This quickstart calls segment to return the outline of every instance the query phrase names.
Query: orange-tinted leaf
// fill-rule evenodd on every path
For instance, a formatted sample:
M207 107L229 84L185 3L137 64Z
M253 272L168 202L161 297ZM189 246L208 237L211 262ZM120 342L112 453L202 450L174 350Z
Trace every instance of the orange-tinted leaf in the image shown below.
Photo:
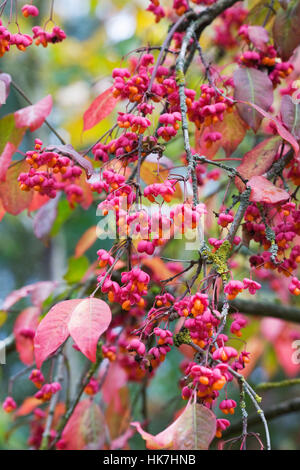
M88 400L82 400L76 407L64 430L62 437L64 444L64 450L98 450L103 448L105 441L106 434L105 431L105 422L103 414L98 405Z
M48 95L39 101L35 104L21 109L15 112L15 120L17 129L22 127L29 128L31 132L37 130L44 122L47 117L50 113L52 108L53 101L52 100L52 96Z
M170 426L160 433L154 436L142 430L140 423L136 422L131 423L146 441L146 447L152 450L161 449L184 450L207 450L215 435L216 429L216 417L212 411L202 405L189 403L181 414Z
M17 180L20 173L24 172L28 172L29 166L25 161L21 161L16 164L7 170L6 177L6 181L0 183L0 195L4 209L9 213L13 215L17 215L30 206L31 201L33 196L32 191L21 191Z
M142 264L150 269L153 273L156 281L160 281L171 277L175 274L173 272L169 270L161 258L157 257L146 257L142 259Z
M83 118L84 124L83 131L91 129L109 115L115 107L118 101L118 99L113 96L113 87L110 87L101 94L94 100L90 106L85 112Z
M281 142L280 136L275 136L267 139L263 141L251 150L245 154L240 165L237 168L237 170L244 178L249 179L253 176L260 175L264 174L271 166L273 162ZM243 191L245 186L239 177L235 177L235 183L237 187L240 191Z
M161 183L164 179L166 179L169 172L169 169L166 168L160 164L154 163L156 162L145 161L142 165L140 171L140 175L143 181L147 184Z
M25 399L21 405L16 411L15 415L16 417L25 416L32 413L36 408L42 404L43 404L43 401L32 396L25 398Z
M80 205L86 210L90 207L93 202L93 193L91 189L91 185L87 182L86 177L86 176L83 172L80 177L78 183L77 181L78 186L80 186L83 191L83 197L81 201L80 200Z
M82 236L78 242L75 249L75 258L81 257L96 241L97 239L96 226L93 226L86 230L86 231Z
M72 313L68 322L68 329L75 343L84 355L94 363L96 360L97 345L99 338L108 327L112 319L111 311L107 303L99 299L93 298L89 298L81 301L75 308Z
M255 202L261 202L271 204L279 204L284 202L288 200L290 196L286 191L278 187L273 184L263 176L254 176L248 181L248 185L251 189L250 201Z

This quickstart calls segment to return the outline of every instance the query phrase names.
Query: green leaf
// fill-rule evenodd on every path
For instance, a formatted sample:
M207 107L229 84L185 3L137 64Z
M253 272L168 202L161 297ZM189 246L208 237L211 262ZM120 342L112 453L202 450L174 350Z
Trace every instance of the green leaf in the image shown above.
M13 144L18 147L23 137L25 130L16 128L15 123L15 119L13 114L9 114L0 119L0 153L1 155L7 142L11 142Z
M84 256L83 256L79 258L73 258L75 257L70 258L69 263L68 270L64 277L64 278L68 283L72 284L80 281L86 272L89 266L89 260Z

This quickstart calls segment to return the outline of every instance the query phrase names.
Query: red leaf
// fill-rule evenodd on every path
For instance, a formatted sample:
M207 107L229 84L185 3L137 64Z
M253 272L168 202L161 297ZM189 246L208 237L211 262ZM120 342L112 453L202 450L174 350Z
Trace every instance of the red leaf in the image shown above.
M249 179L253 176L259 175L263 175L271 166L273 162L281 142L281 136L273 136L263 141L251 150L245 154L240 165L237 168L237 170L244 178ZM235 183L239 191L243 191L245 186L239 177L235 177Z
M170 426L160 433L154 436L143 430L137 421L130 424L135 426L142 437L146 442L147 449L156 450L162 449L183 450L207 450L215 435L216 429L216 417L212 411L202 405L189 403L180 415Z
M299 152L299 146L297 142L293 136L280 122L280 121L270 114L259 107L259 106L249 102L245 102L241 101L241 103L247 104L250 106L254 108L266 118L270 119L272 121L276 128L279 135L291 145L295 152L295 157L297 157Z
M24 364L29 366L34 363L34 359L33 338L21 333L28 329L31 330L36 331L38 324L38 320L40 313L40 309L37 307L29 307L21 312L16 321L14 325L13 332L15 337L16 345L16 349L19 354L21 360Z
M22 298L27 297L25 296L31 295L31 299L34 306L40 307L44 300L47 298L57 285L57 283L53 281L43 281L25 286L17 290L15 290L8 295L4 301L2 308L4 310L8 310L17 302Z
M239 102L237 105L238 111L243 120L256 132L259 128L263 117L254 109L249 109L249 102L253 104L257 105L265 111L267 111L271 106L273 102L273 85L267 74L256 69L252 68L240 67L235 71L233 75L235 87L234 94L234 99Z
M112 95L113 87L110 87L96 98L84 114L83 119L84 123L83 130L84 131L91 129L109 115L115 107L118 101L119 100Z
M26 161L21 161L16 164L8 169L6 174L6 178L5 182L0 182L0 195L4 209L9 213L13 215L17 215L27 208L28 208L31 202L33 196L31 191L26 192L20 190L19 184L17 180L20 173L24 172L28 172L29 166Z
M64 444L64 450L79 450L88 449L93 450L102 449L104 445L106 433L105 432L105 422L103 414L98 405L87 399L80 402L76 407L64 430L62 437Z
M17 128L25 127L29 127L30 131L32 132L38 129L44 122L47 117L50 113L52 108L53 101L52 101L52 95L48 95L42 99L35 104L21 109L15 112L15 120Z
M97 238L97 230L96 232L97 226L93 226L88 229L87 229L78 242L75 249L75 258L79 258L80 257L96 242Z
M92 361L96 360L97 343L100 336L107 328L111 321L111 312L109 306L102 300L91 298L85 299L73 299L61 302L52 307L45 317L41 321L38 327L34 340L34 346L36 362L37 367L40 368L43 362L65 342L70 334L82 353Z
M110 309L107 303L99 299L89 298L81 301L75 308L68 322L68 328L71 336L78 347L85 356L93 362L97 361L96 360L97 344L100 336L108 327L112 318Z
M253 176L247 183L251 188L250 201L255 202L262 202L270 204L277 204L282 203L289 199L290 195L284 190L276 186L269 181L263 176Z
M7 142L2 153L0 157L0 181L4 182L6 178L6 174L11 162L12 157L15 153L16 149L15 145L10 142Z
M75 309L82 301L81 299L71 299L59 303L52 307L45 317L41 321L37 329L34 341L34 349L37 368L40 368L45 360L60 347L69 336L68 323L72 313Z
M282 98L280 111L283 124L285 125L294 137L298 140L300 140L300 102L294 103L292 97L288 95L284 95Z

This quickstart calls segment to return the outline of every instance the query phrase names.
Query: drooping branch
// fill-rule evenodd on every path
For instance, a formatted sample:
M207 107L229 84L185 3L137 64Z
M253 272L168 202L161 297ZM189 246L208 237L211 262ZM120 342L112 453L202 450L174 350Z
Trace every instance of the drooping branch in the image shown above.
M300 308L273 303L266 301L250 301L243 299L237 298L229 302L230 308L230 313L242 312L242 313L255 316L266 317L271 317L280 319L296 323L300 323ZM222 298L219 303L219 307L223 305Z
M288 401L271 406L270 408L264 411L265 417L268 421L275 419L278 417L291 413L300 411L300 398L297 397ZM224 437L225 439L230 436L240 431L242 424L241 420L240 422L235 423L228 428L228 432L224 432ZM254 414L248 417L248 427L250 427L259 424L261 419L258 414Z

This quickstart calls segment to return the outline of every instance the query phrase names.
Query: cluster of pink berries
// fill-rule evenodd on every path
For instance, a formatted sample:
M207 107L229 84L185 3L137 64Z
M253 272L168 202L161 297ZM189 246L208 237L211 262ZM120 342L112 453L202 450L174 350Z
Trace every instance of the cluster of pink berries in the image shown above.
M163 183L155 183L147 186L144 190L144 196L147 197L150 202L154 202L156 197L160 196L159 195L163 198L165 202L170 202L175 191L175 187L174 187L177 182L177 180L167 180Z
M300 281L295 277L293 277L291 282L289 286L289 290L291 293L292 294L297 296L300 295Z
M18 178L20 189L24 191L29 191L32 189L43 195L45 195L51 198L55 198L58 191L65 191L70 204L73 207L75 203L81 201L83 194L83 190L74 182L82 175L82 169L73 163L68 157L59 155L58 153L46 150L43 146L43 142L39 139L35 139L35 150L26 152L26 160L30 167L28 173L21 173ZM47 170L41 169L46 167Z
M231 333L235 334L236 336L241 337L242 335L241 329L246 327L246 326L248 323L247 318L246 320L245 316L240 313L237 313L233 315L233 321L231 324L230 329Z
M99 283L103 282L101 289L103 293L108 293L108 297L111 302L117 302L121 304L123 310L130 310L133 305L144 306L144 301L143 296L147 296L147 286L150 281L150 276L139 268L133 268L132 270L121 274L121 280L122 286L111 280L109 275L104 279L104 274L100 274L97 279Z
M168 141L177 134L177 132L179 129L179 123L181 120L181 114L178 112L174 112L172 113L165 113L160 115L159 122L164 125L160 127L159 128L157 132L158 136L163 138L166 141Z
M106 250L102 249L101 249L97 251L97 252L99 264L100 267L103 268L107 266L107 265L112 266L114 262L114 259Z
M141 116L137 116L133 114L119 112L119 115L117 121L118 126L121 128L129 129L130 127L132 132L136 132L139 134L143 134L147 128L151 125L151 121L147 118Z
M283 79L289 76L293 70L293 65L289 62L282 62L280 58L278 57L276 49L271 45L266 45L262 50L256 50L250 49L242 53L238 59L239 63L248 67L252 67L260 69L267 69L268 75L272 82L275 88L281 81ZM252 47L253 45L248 33L249 25L245 24L239 28L239 35Z
M0 19L0 57L2 57L5 53L9 51L11 46L15 45L20 51L25 51L27 47L31 45L33 41L31 37L27 34L16 33L14 34L10 33L7 28L3 26Z
M247 278L244 278L243 282L236 280L229 281L224 288L224 293L228 294L227 295L228 300L232 300L236 298L239 293L244 292L242 291L248 289L250 294L254 295L261 287L261 285L257 282Z
M275 235L275 241L277 248L277 256L272 258L270 252L266 251L259 255L252 255L250 258L250 264L257 268L263 267L266 269L276 270L288 277L296 270L300 261L300 251L299 246L296 241L299 234L300 236L300 211L295 203L288 202L278 207L271 207L268 211L268 219L270 219L270 224ZM245 213L245 228L251 239L258 243L266 250L270 249L271 243L267 238L265 224L261 217L261 213L255 204L250 204Z
M203 122L208 126L224 119L224 112L232 112L232 102L227 98L217 92L215 88L206 84L200 86L201 94L199 99L193 102L188 110L188 116L190 121L194 122L197 127L200 128ZM213 137L219 137L218 135Z
M94 395L99 391L99 384L98 380L94 377L91 377L91 378L88 384L85 386L84 391L87 395L93 396Z
M31 380L35 386L39 389L41 388L45 380L43 375L41 371L38 369L33 369L29 377L29 380Z
M10 413L14 411L17 407L17 405L15 401L12 397L8 396L9 397L6 397L2 405L3 410L7 413Z
M60 42L61 42L66 38L66 34L65 33L60 27L56 26L54 26L51 32L47 32L44 30L39 26L36 26L32 28L33 34L33 39L35 39L35 43L36 45L40 45L40 43L43 47L47 47L49 43L50 44L54 44Z
M35 5L29 4L25 4L22 8L21 10L24 17L26 18L30 16L35 17L39 15L39 11L37 7Z
M221 212L219 215L218 220L218 224L222 226L224 228L228 226L229 224L233 222L234 218L233 212L231 211L227 212Z
M32 28L33 36L27 34L23 34L19 32L14 34L10 33L8 29L3 25L0 19L0 57L10 50L10 46L15 45L19 50L24 51L32 44L34 39L36 45L42 44L45 48L50 43L55 43L63 41L66 37L65 33L59 26L54 26L51 32L47 32L39 26L35 26ZM39 11L37 7L31 4L27 4L22 7L22 13L25 18L30 17L28 16L36 17L39 15Z
M35 394L35 398L39 399L45 402L50 400L53 394L54 394L61 390L61 386L59 382L52 382L54 383L44 384L39 391Z
M155 16L155 22L157 23L163 18L166 16L165 10L161 7L160 2L159 0L149 0L150 2L149 6L147 7L147 11L148 11L152 12Z

